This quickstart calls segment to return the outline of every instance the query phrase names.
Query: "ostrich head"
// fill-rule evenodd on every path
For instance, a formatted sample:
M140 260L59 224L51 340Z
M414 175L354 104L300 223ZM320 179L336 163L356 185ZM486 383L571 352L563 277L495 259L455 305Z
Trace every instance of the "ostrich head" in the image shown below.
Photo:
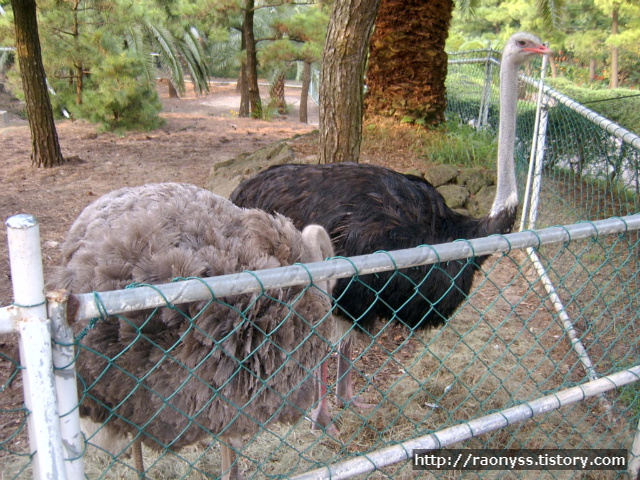
M532 34L524 32L519 32L512 35L508 40L503 50L503 59L507 59L519 66L523 64L527 60L537 54L542 55L550 54L552 51L546 46L542 42L538 37Z
M500 72L500 112L498 144L497 181L497 187L496 196L491 210L490 217L495 217L506 211L515 221L515 213L518 203L515 170L514 150L515 142L517 103L518 69L525 61L537 54L544 55L551 53L550 49L544 45L538 37L529 33L520 32L511 36L507 42L503 51Z
M332 257L335 255L330 236L322 226L313 224L305 227L302 232L302 238L306 249L302 260L306 263L322 261L328 257ZM331 294L336 282L335 280L327 280L329 281L317 282L317 286L329 294Z

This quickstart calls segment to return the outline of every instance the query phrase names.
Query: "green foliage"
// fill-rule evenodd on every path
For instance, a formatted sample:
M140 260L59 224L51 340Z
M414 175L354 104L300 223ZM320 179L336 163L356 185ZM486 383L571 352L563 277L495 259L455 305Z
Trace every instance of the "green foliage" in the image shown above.
M467 167L480 166L491 169L495 168L497 153L497 140L494 133L483 130L477 130L470 126L452 121L448 121L446 128L442 130L442 134L430 137L430 143L424 146L423 156L431 161L444 164L461 165Z
M106 129L149 129L161 122L157 117L160 107L154 88L157 76L168 78L179 92L185 92L184 72L188 71L195 83L196 91L203 92L208 90L208 70L205 59L202 36L182 15L183 11L194 12L179 0L141 0L137 2L126 0L80 0L76 2L61 2L57 0L40 0L38 23L43 60L48 81L56 93L52 98L55 113L59 114L63 108L69 111L77 118L86 118L102 122ZM12 20L1 19L0 24L0 41L8 45L14 44L7 25Z
M265 70L277 72L288 69L292 62L303 61L301 62L315 63L320 62L328 23L328 16L321 5L307 5L309 6L281 7L278 16L272 20L271 26L274 31L274 38L260 47L259 60Z
M557 52L555 57L558 67L558 74L577 82L589 82L589 65L595 62L598 77L603 77L608 82L611 77L611 56L613 46L618 48L619 77L621 84L636 87L640 85L640 3L636 0L534 0L515 0L508 2L497 0L466 0L457 4L453 18L446 50L453 52L477 47L479 43L486 47L500 49L507 37L518 30L530 31L537 34ZM617 35L612 33L612 11L617 5L619 26Z
M627 405L630 410L632 415L636 416L640 415L640 386L637 382L629 385L622 387L620 391L620 400L623 404Z
M76 107L81 115L102 124L104 128L113 131L119 131L131 129L149 130L156 128L162 124L162 120L158 116L162 106L154 86L147 81L144 63L140 58L132 55L124 54L117 56L107 56L100 65L93 68L89 81L90 85L85 95L83 104Z
M577 86L566 79L559 78L547 80L551 87L561 92L580 103L629 130L640 135L640 97L637 90L626 89L620 88L616 89L600 88L588 88Z

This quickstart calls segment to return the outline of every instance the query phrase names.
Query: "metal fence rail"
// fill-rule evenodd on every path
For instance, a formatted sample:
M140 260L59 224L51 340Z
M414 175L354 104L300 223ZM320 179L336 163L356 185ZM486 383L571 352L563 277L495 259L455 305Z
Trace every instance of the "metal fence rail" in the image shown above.
M101 316L105 310L111 315L164 306L167 302L175 305L209 298L212 290L218 299L245 293L261 293L269 289L308 284L310 279L314 282L371 274L384 271L399 270L427 264L439 263L504 252L514 249L537 248L546 245L587 239L597 235L608 235L640 229L640 214L621 218L549 228L539 231L527 231L505 235L500 235L431 246L424 246L391 252L383 252L344 259L336 259L299 266L285 267L256 272L225 275L204 280L186 280L175 283L117 291L100 293L98 303L94 294L75 295L77 312L75 320L87 320Z

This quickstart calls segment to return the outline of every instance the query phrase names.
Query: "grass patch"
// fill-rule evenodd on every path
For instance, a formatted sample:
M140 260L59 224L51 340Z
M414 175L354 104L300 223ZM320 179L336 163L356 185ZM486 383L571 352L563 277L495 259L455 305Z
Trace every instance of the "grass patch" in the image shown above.
M473 167L480 166L488 168L495 168L497 156L497 140L492 132L484 131L477 131L472 127L451 121L441 128L429 129L414 124L400 123L392 119L378 117L369 120L364 124L362 150L371 155L383 155L390 158L401 152L411 152L414 157L423 161L428 164L448 164L466 167Z

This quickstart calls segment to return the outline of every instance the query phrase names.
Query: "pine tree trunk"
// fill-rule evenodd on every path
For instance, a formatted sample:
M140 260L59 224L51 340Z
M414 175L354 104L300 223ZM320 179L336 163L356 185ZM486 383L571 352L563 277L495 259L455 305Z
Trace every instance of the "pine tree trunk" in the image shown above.
M47 89L44 68L42 61L38 32L35 0L12 0L15 27L16 47L20 68L22 84L25 96L26 108L31 133L32 147L31 161L33 165L40 167L51 167L65 163L61 153L50 100Z
M427 124L438 124L445 121L444 112L447 106L445 83L447 71L447 56L444 48L448 33L454 4L452 0L381 0L380 8L376 22L375 31L371 40L371 46L367 76L368 93L365 102L367 115L380 115Z
M591 58L589 62L589 82L594 82L596 78L596 60L595 58Z
M76 105L83 105L83 92L84 66L82 62L73 64L76 70ZM80 39L79 25L78 10L80 6L80 0L75 0L73 7L73 28L72 35L74 40L75 48L80 51L79 39Z
M245 4L243 28L243 35L245 39L246 53L246 76L251 116L259 119L262 115L262 107L258 84L258 79L257 70L258 66L256 44L254 32L254 14L255 0L245 0Z
M238 117L249 117L251 112L250 107L249 95L246 68L246 64L244 61L241 66L240 72L240 76L238 84L240 87L241 96Z
M303 72L301 93L300 98L299 119L301 123L308 123L308 101L309 91L311 79L311 63L306 61L303 64Z
M83 98L84 76L84 68L82 64L75 66L76 70L76 105L83 105Z
M369 42L380 0L336 0L328 29L323 56L320 91L320 118L319 122L320 150L320 163L357 162L359 158L362 132L364 74Z

